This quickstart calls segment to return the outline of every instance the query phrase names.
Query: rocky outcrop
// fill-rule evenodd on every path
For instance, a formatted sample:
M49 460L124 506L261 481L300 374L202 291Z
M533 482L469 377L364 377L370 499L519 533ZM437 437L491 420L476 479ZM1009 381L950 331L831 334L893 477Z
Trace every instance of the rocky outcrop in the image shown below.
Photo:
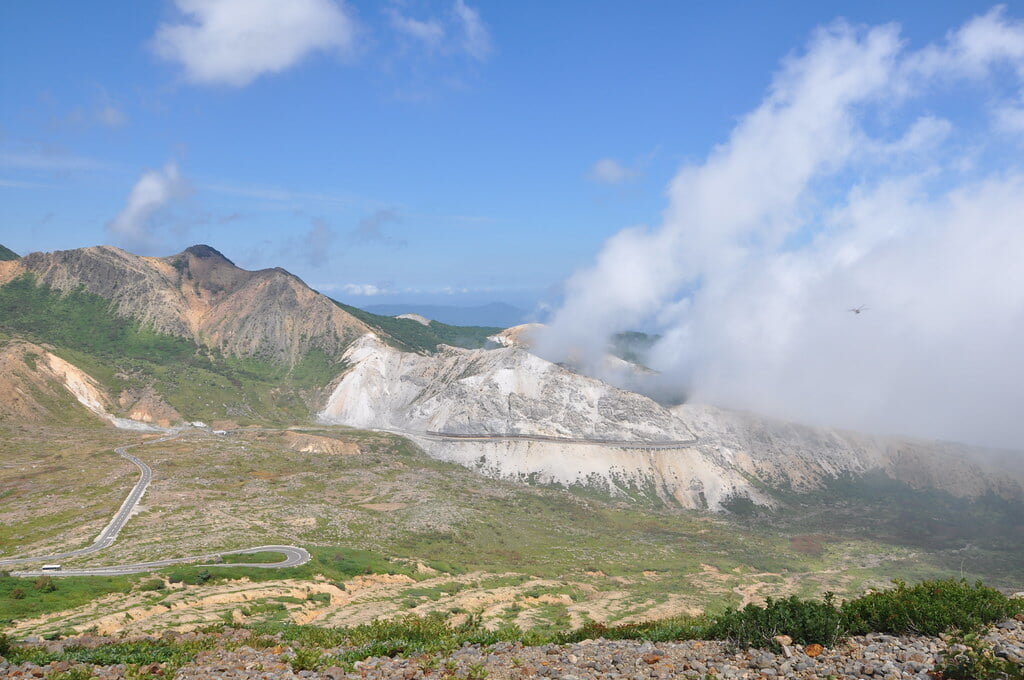
M108 245L47 253L33 253L0 268L0 284L27 272L35 275L39 282L65 292L81 288L111 301L112 311L161 332L179 336L235 356L261 358L280 363L294 364L311 349L318 349L334 356L370 328L281 268L249 271L240 268L211 247L199 245L167 258L140 257Z
M140 389L127 389L122 391L118 398L118 404L122 412L127 414L128 418L136 421L153 424L165 428L183 422L184 418L172 407L151 387Z

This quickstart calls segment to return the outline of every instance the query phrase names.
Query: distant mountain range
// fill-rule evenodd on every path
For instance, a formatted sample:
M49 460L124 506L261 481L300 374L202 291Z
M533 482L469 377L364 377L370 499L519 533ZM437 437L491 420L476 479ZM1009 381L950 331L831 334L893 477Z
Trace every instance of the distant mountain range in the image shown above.
M500 302L471 306L412 304L389 304L369 305L363 308L375 314L393 316L412 313L447 324L463 326L482 326L506 328L528 322L529 313L517 307Z

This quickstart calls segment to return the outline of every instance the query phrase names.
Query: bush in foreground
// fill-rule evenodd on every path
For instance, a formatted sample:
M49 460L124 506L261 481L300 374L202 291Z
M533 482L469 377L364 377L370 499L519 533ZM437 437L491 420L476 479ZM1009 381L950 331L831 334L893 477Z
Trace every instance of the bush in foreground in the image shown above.
M728 610L715 619L707 632L710 638L729 640L744 646L777 647L774 637L786 634L796 643L805 645L815 643L830 647L847 632L842 613L834 603L834 595L828 592L823 601L802 600L794 596L786 599L774 600L768 597L765 608L750 604L740 610Z
M897 634L914 633L935 636L952 630L971 631L1021 612L1022 604L979 582L972 585L965 580L948 579L922 582L911 587L898 580L894 589L871 593L844 603L842 609L849 634L864 634L870 632Z

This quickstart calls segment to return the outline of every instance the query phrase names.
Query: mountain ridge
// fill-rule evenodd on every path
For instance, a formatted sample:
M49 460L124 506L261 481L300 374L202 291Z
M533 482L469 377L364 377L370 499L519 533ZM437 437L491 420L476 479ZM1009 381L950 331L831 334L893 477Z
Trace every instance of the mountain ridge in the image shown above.
M80 288L109 300L116 314L134 319L156 331L188 339L231 356L264 358L273 362L294 365L310 348L336 355L354 339L372 329L337 307L286 271L278 268L249 271L240 268L210 246L193 246L177 254L161 258L137 256L112 246L96 246L49 253L30 253L0 270L0 285L25 273L35 274L39 282L66 293Z
M31 254L0 264L0 294L12 313L0 320L0 328L17 340L20 335L82 371L102 389L110 418L135 417L152 422L192 421L309 423L313 420L352 427L400 430L433 457L462 464L493 476L573 486L594 486L614 494L639 495L682 507L722 510L737 497L770 508L786 489L804 493L844 474L861 475L874 470L930 488L1021 498L1024 475L997 476L952 461L972 448L943 451L941 444L908 445L897 438L883 439L739 417L725 411L690 405L669 409L644 396L546 361L531 353L523 335L532 328L465 328L375 315L325 297L282 268L244 271L211 246L196 245L168 257L141 257L110 246ZM500 441L459 441L421 437L426 431L507 439ZM492 349L459 349L452 344L479 348L489 337L510 346ZM609 446L609 442L637 442L631 446ZM663 444L644 451L643 443Z

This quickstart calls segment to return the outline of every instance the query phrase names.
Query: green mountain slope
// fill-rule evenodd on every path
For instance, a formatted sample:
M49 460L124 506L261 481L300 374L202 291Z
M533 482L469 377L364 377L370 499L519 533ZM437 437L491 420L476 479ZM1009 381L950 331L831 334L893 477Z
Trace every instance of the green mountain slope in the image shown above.
M411 319L403 319L376 314L332 300L339 307L360 320L396 341L400 349L424 352L434 352L439 344L443 344L473 349L483 347L486 343L486 338L499 332L504 329L498 327L454 326L432 321L427 326Z
M185 339L149 330L133 320L113 314L107 299L80 290L65 294L44 285L38 285L34 276L26 274L0 287L0 333L10 337L19 337L53 346L53 352L91 374L115 399L123 390L153 387L160 396L188 420L230 419L239 422L299 422L310 420L312 399L343 367L320 350L311 350L293 367L258 360L227 357Z
M15 260L21 258L18 254L6 247L0 244L0 261Z

